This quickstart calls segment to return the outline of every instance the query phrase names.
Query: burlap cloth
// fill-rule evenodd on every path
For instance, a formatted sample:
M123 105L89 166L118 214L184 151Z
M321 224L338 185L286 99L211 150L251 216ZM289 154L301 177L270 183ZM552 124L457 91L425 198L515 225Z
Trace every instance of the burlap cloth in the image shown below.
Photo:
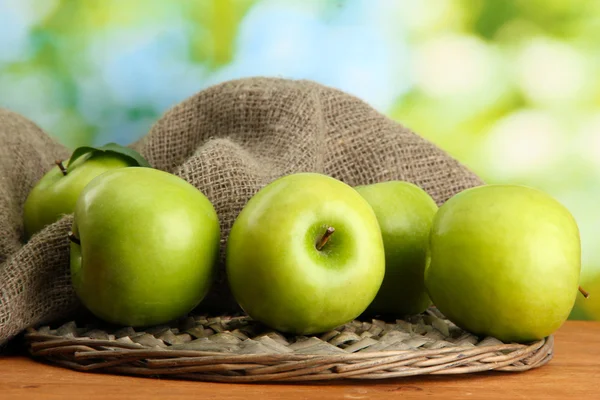
M290 173L311 171L325 173L354 186L396 179L406 180L421 186L440 204L459 191L482 183L479 178L432 144L378 112L362 101L343 92L311 82L264 78L254 78L227 82L204 90L168 111L141 140L131 145L143 154L155 168L173 173L192 183L212 201L220 217L223 247L231 225L249 198L273 179ZM73 217L67 216L36 235L27 243L23 243L22 209L28 192L57 159L68 158L70 151L53 140L34 124L20 115L0 108L0 344L6 342L27 327L71 316L80 306L70 286L67 233ZM236 305L229 293L222 261L217 280L211 292L200 306L204 311L225 312L236 310Z

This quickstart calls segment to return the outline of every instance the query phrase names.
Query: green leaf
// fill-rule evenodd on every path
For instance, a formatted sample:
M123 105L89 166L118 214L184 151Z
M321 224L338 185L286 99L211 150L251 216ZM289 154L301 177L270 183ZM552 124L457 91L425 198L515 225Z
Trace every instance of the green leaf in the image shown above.
M94 152L98 149L90 146L83 146L75 149L70 158L68 162L67 170L70 172L75 161L81 157L89 153L93 153Z
M137 152L131 148L125 147L115 143L109 143L101 147L83 146L74 150L69 160L67 170L71 171L76 160L86 155L92 156L94 153L101 152L115 153L125 157L131 160L140 167L152 168L148 161Z
M105 145L98 148L98 150L117 153L125 156L135 161L140 167L144 167L151 168L150 163L140 154L134 150L130 148L114 143L109 143Z

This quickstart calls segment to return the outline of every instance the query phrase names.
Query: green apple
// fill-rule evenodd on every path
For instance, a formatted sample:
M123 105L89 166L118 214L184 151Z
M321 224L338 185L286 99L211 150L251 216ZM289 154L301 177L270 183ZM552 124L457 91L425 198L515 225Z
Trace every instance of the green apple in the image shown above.
M280 331L299 334L311 334L326 331L352 320L361 314L374 298L383 280L385 264L383 242L375 214L369 204L351 187L331 177L314 173L299 173L280 178L266 186L250 199L234 223L227 244L226 264L229 283L233 294L239 304L252 318Z
M58 220L64 215L73 213L77 199L85 186L95 177L111 169L133 166L149 166L141 156L132 150L112 143L99 148L87 147L81 147L75 150L69 161L64 165L62 161L57 161L55 167L49 170L34 187L29 194L24 205L24 223L25 237L29 238L46 226Z
M180 178L165 172L149 168L131 167L108 171L92 180L81 193L75 208L70 257L72 284L83 305L99 318L119 325L142 326L164 323L184 315L196 307L204 297L211 286L220 243L220 229L216 212L209 200L192 185Z
M442 313L459 326L475 334L493 336L505 342L528 342L544 338L558 329L568 317L576 299L581 265L581 249L579 231L575 219L563 205L542 191L517 185L487 185L466 190L449 199L439 210L433 222L430 239L430 260L425 272L425 284L432 300Z
M435 214L438 208L434 200L421 188L411 183L402 181L389 181L354 188L371 204L377 217L382 233L385 251L385 276L381 287L375 299L366 311L370 314L400 317L421 313L427 309L431 302L424 286L424 272L426 263L430 229Z

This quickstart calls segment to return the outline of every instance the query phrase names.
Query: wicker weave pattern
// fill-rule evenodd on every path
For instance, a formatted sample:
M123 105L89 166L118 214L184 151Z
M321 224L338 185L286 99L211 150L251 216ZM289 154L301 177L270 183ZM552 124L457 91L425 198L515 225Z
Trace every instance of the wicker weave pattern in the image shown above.
M130 327L112 331L91 325L79 328L74 321L53 329L47 326L29 330L26 335L31 354L68 368L83 371L100 371L109 373L224 382L307 381L343 379L379 379L431 374L459 374L493 370L500 371L523 371L545 365L553 356L553 337L527 345L503 343L491 337L481 339L461 330L433 310L426 314L393 323L375 320L369 322L353 321L337 329L318 336L286 336L271 330L245 317L189 317L171 326L158 326L138 333Z

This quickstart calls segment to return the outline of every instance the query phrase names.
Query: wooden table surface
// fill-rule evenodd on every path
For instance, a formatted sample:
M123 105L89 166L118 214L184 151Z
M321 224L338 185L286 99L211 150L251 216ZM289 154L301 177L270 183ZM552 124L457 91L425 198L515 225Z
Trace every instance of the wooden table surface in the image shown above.
M44 364L22 356L10 356L0 357L0 399L101 399L110 398L143 399L155 398L166 399L189 399L193 398L230 400L237 399L249 400L268 399L368 399L375 398L398 399L430 398L457 399L558 399L571 398L591 400L600 398L600 322L568 321L555 335L555 357L549 364L538 369L520 373L503 373L495 372L456 376L430 376L371 382L355 382L304 384L228 384L152 379L79 372Z

